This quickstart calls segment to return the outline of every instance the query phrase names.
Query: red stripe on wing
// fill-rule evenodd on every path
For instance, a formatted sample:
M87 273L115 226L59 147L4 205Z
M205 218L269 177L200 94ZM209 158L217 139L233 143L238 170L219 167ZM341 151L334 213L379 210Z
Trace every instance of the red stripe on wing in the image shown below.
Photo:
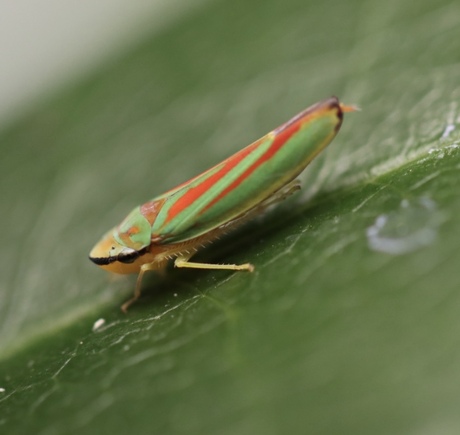
M305 110L273 131L276 135L274 141L266 152L243 173L236 179L215 198L202 210L201 214L214 205L237 187L246 179L258 168L264 163L271 159L296 132L307 122L319 117L332 108L338 105L338 101L336 98L332 98L330 102L329 100L317 104ZM341 114L340 109L338 114L339 118Z
M185 209L192 204L213 186L218 181L234 168L240 162L255 149L262 139L260 139L233 155L223 162L223 166L214 174L200 183L196 186L192 187L174 203L168 211L168 214L164 224L167 224ZM189 183L188 181L184 186ZM190 181L193 181L196 177Z
M289 139L291 136L299 130L302 123L299 122L284 130L277 135L267 151L243 173L228 186L203 209L201 213L212 207L212 206L223 198L237 187L259 167L264 163L272 158L282 147Z

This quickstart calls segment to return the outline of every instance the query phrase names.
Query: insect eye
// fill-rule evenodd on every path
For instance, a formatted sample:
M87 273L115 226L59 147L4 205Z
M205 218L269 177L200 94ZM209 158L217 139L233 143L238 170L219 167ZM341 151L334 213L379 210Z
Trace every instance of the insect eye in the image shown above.
M116 260L122 263L132 263L140 256L139 252L133 249L129 248L124 248L118 255Z

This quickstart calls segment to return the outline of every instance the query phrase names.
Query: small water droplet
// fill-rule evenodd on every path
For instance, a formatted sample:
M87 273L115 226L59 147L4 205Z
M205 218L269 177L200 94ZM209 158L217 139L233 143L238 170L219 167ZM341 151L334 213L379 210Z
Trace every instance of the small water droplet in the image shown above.
M415 200L406 200L401 201L399 209L390 213L381 215L376 218L375 223L367 229L368 246L373 250L387 253L395 255L400 255L420 249L431 244L436 238L438 229L443 221L443 216L438 210L435 202L426 197L422 197Z
M96 320L94 324L93 323L92 331L94 332L98 331L105 325L106 321L105 319L101 318L97 320Z
M450 134L451 132L455 130L455 125L453 124L448 124L445 129L441 137L442 139L447 138Z

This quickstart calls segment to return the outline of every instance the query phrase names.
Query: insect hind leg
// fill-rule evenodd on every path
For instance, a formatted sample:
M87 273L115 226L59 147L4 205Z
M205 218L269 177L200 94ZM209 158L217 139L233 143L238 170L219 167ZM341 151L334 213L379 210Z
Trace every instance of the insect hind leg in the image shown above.
M248 263L242 264L220 264L206 263L190 262L189 260L191 256L182 256L177 257L174 263L175 267L182 268L204 269L213 270L223 270L246 271L253 272L254 268L252 264Z
M274 193L262 202L262 203L259 207L263 210L282 201L283 201L301 189L301 183L299 179L295 179Z

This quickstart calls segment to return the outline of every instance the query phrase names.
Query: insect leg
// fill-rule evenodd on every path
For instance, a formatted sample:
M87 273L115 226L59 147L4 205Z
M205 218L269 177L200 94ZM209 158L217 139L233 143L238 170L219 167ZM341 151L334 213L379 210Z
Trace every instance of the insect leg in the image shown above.
M188 261L191 256L180 256L176 258L174 263L175 267L182 268L208 269L219 270L243 270L251 272L254 270L254 266L252 264L248 263L238 265L234 264L216 264L202 263L192 262Z
M283 187L265 200L259 207L263 210L286 199L301 189L300 179L295 179Z
M142 279L145 272L152 270L158 270L158 263L148 263L142 265L139 273L137 277L136 284L133 297L127 301L121 306L121 310L126 313L129 307L140 298L141 294L141 289Z

